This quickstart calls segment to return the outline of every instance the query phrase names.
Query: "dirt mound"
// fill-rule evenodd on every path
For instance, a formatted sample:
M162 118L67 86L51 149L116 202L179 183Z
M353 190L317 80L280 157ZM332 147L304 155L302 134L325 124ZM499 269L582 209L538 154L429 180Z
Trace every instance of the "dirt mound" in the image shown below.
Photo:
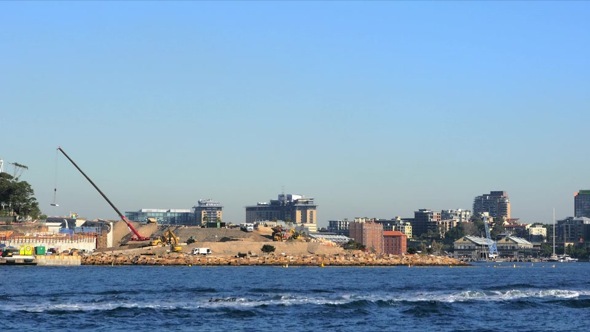
M132 236L132 232L124 221L118 221L114 223L113 232L113 245L117 245L126 244L130 240ZM141 236L147 237L151 237L158 229L157 225L152 223L148 224L143 224L136 222L131 222L131 223Z

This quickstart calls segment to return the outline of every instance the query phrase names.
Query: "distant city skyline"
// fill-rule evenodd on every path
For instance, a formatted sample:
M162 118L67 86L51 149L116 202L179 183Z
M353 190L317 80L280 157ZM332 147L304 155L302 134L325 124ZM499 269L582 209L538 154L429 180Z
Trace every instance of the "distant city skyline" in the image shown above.
M245 207L283 192L308 195L316 200L318 226L327 226L328 220L362 216L388 218L413 215L414 210L471 209L474 196L500 189L510 194L511 216L522 221L551 223L553 207L558 219L574 215L573 194L590 186L584 167L590 163L586 145L590 67L590 45L584 42L590 29L590 2L21 2L0 2L0 51L2 55L0 87L0 154L6 172L12 173L10 162L28 166L20 178L31 184L43 213L53 216L74 212L85 218L118 219L109 206L67 161L55 152L60 145L123 212L146 208L191 208L202 198L221 202L225 221L244 221ZM51 206L56 187L59 206Z

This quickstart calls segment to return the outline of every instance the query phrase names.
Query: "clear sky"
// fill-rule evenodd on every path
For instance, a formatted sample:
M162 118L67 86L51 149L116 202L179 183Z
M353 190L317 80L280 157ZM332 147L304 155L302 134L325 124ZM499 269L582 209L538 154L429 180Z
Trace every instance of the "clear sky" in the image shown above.
M243 222L246 206L276 198L282 191L316 198L320 226L327 226L327 220L360 217L411 217L416 209L472 209L473 197L495 190L506 190L511 198L513 216L524 222L551 222L553 206L559 219L573 214L573 192L590 188L588 130L590 116L590 2L464 2L335 2L227 2L140 2L0 2L0 156L10 174L13 161L30 167L21 177L32 185L43 212L51 216L76 212L85 218L118 218L111 208L62 155L57 158L56 149L60 145L123 212L148 208L192 208L201 197L222 202L226 222ZM56 185L58 207L50 207Z

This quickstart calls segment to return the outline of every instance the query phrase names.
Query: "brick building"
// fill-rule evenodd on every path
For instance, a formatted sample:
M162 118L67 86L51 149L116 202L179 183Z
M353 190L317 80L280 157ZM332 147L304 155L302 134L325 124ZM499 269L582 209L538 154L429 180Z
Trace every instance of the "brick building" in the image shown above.
M379 223L371 221L363 222L356 221L349 223L349 237L354 239L356 242L360 243L365 246L366 250L379 254L383 254L383 225Z
M401 255L407 253L407 236L403 233L399 231L383 231L383 241L384 253L386 254Z

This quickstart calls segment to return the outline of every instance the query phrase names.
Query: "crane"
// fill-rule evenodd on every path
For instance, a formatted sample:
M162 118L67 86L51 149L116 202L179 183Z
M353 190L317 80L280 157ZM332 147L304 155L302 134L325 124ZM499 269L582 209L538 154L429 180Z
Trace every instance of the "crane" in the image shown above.
M136 241L143 241L148 240L151 238L142 236L139 233L131 223L120 211L107 197L97 186L81 169L65 152L61 147L58 147L58 151L60 151L75 167L91 184L101 195L109 204L126 224L132 233L133 234L131 240Z
M488 246L488 255L490 259L494 259L498 256L498 252L496 244L491 238L489 223L488 217L484 215L482 218L484 223L486 235Z
M13 175L14 179L18 181L18 180L24 171L28 169L28 167L22 164L16 162L10 163L10 164L14 166L14 171Z

